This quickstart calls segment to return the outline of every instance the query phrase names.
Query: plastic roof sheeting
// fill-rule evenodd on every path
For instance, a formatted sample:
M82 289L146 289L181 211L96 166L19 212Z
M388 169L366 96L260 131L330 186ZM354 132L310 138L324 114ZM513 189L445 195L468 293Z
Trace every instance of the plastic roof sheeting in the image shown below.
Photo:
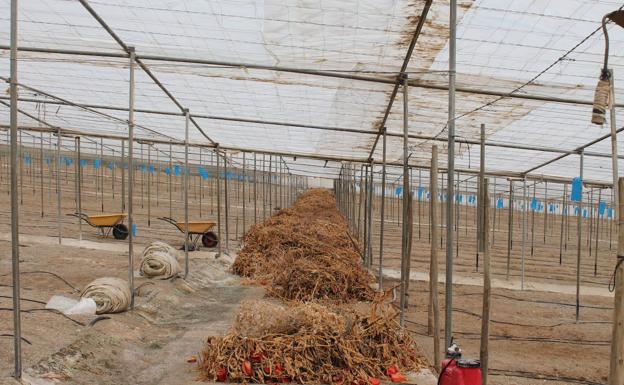
M260 150L366 160L376 135L296 127L303 124L371 131L378 130L394 84L370 82L246 68L235 63L297 68L393 79L401 67L425 0L334 0L322 1L274 0L191 0L172 2L153 1L89 0L89 4L128 46L134 46L138 55L145 55L230 62L232 66L201 65L159 60L142 60L176 99L193 114L213 117L194 119L211 138L222 145ZM613 0L559 0L541 1L503 0L459 0L458 5L457 86L480 90L591 100L601 66L604 44L601 31L596 31L603 15L623 5ZM117 107L119 111L98 109L116 118L109 118L75 107L46 105L45 118L50 124L81 131L122 135L127 131L128 77L128 59L20 52L19 82L76 103ZM590 125L591 106L543 102L457 92L457 141L479 139L479 125L486 124L487 141L571 150L608 132L608 128ZM125 52L78 1L66 0L20 1L19 45L55 50L81 50L120 54ZM448 1L434 1L407 70L412 81L444 87L448 84ZM414 86L409 88L409 128L410 134L446 138L448 92ZM521 172L559 155L555 153L487 147L487 170ZM179 115L136 113L137 137L184 139L184 117ZM179 114L179 109L139 67L136 71L136 108ZM617 79L624 70L624 30L609 25L611 41L610 65L616 76L616 100L624 103L624 88ZM430 146L436 142L445 154L445 143L422 139L409 139L410 163L428 166ZM569 156L534 173L569 178L578 174L578 156ZM586 174L594 180L611 181L610 158L586 158ZM457 167L477 169L479 148L460 144L457 149ZM403 112L402 95L399 91L386 124L389 132L402 133ZM9 0L0 0L0 41L9 44ZM335 175L335 169L307 159L312 165L297 164L302 173ZM401 138L388 137L388 161L399 162L403 154ZM9 77L8 51L0 51L0 76ZM611 145L607 139L587 150L609 154ZM25 101L19 107L32 114L41 113L42 107ZM19 97L52 100L22 87ZM278 125L223 120L218 117L287 123ZM190 141L210 143L192 125ZM0 119L8 125L8 110L0 104ZM20 115L20 125L38 125L32 120ZM375 162L381 161L381 142L374 153ZM624 115L618 110L618 121L624 124Z

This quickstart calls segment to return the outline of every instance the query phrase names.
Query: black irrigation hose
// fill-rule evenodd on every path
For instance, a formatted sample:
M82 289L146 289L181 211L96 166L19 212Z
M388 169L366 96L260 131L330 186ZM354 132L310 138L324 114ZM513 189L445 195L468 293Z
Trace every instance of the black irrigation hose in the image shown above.
M54 309L39 308L35 308L33 309L29 309L21 310L22 313L31 313L37 311L45 311L53 313L61 316L69 320L78 325L82 326L86 326L84 323L74 319L66 315L59 311ZM0 307L0 311L13 311L13 308L8 308Z
M0 337L9 337L13 338L15 337L14 334L5 333L1 333L3 334L0 334ZM23 337L20 337L23 341L30 345L32 345L32 343L27 339Z
M563 322L556 324L546 325L524 324L497 320L491 319L490 321L491 323L522 327L548 328L552 328L560 326L569 325L573 325L577 322ZM483 317L481 315L464 309L458 308L453 308L453 311L473 316L480 319ZM582 324L611 324L611 321L586 321Z
M492 297L500 297L512 300L523 302L537 303L541 304L556 305L572 307L576 306L575 304L565 303L552 301L540 300L535 300L519 298L502 294L492 293ZM606 306L588 305L582 305L581 303L580 308L588 308L602 310L613 310L613 307ZM482 293L479 292L475 293L469 293L461 294L461 296L470 296L477 295L482 296Z
M588 385L607 385L603 383L585 379L565 376L559 376L544 374L522 371L513 370L489 369L489 375L495 376L499 376L514 377L532 379L546 381L552 381L565 382L577 384Z
M47 304L46 302L32 299L20 297L20 300L23 301L36 303L45 305ZM0 295L0 298L5 298L10 299L14 298L12 296Z
M34 271L27 271L19 273L21 274L48 274L53 276L57 278L63 282L68 286L74 290L76 292L80 292L80 290L70 283L65 279L59 275L55 273L47 271L41 270L36 270ZM0 276L1 277L10 275L10 273L6 273L1 275Z
M90 321L88 324L89 327L93 327L96 323L100 321L105 320L111 319L111 317L107 316L97 316L97 317Z
M526 342L536 342L545 343L566 344L588 346L610 346L611 342L610 341L590 340L577 340L559 339L540 337L526 337L518 336L498 335L492 334L490 336L490 340L501 341ZM462 335L463 339L472 340L477 340L481 338L481 334L470 332L454 331L453 334ZM419 332L413 329L406 329L410 332L425 337L432 337L427 333ZM406 322L420 326L424 328L426 325L411 321L406 320Z

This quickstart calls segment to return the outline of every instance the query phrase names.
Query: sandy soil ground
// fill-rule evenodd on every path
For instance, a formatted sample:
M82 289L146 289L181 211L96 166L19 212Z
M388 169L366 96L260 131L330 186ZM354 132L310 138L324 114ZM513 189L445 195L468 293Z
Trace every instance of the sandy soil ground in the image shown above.
M571 219L564 240L567 248L559 265L560 216L549 215L545 240L543 214L536 215L533 253L531 257L531 232L527 234L525 269L526 290L520 291L521 261L521 215L515 214L509 280L506 273L507 257L507 210L497 210L492 214L497 217L492 251L495 286L493 299L491 361L493 384L605 384L607 375L612 299L606 287L614 265L614 251L610 247L608 222L601 221L597 255L593 235L591 256L588 241L588 220L584 221L581 272L581 323L574 323L574 297L576 270L576 221ZM188 367L172 357L185 357L198 349L201 339L210 331L223 332L241 299L263 295L256 289L229 283L215 283L209 250L191 253L191 291L181 283L160 282L143 288L138 304L142 311L113 316L88 328L55 314L34 310L23 314L24 337L33 345L24 342L25 367L29 376L45 377L57 383L88 383L87 378L105 376L101 383L119 384L132 383L188 383L196 379ZM75 291L61 280L49 274L32 273L42 270L56 273L78 288L103 274L126 277L127 243L99 237L97 230L82 224L83 243L77 243L78 225L68 214L75 210L72 174L63 183L62 231L68 242L57 246L56 206L55 186L44 179L44 206L42 218L38 182L32 189L28 173L24 180L23 203L20 208L23 306L26 310L40 308L54 294L76 296ZM458 255L455 261L454 334L468 356L478 357L481 304L480 274L475 267L475 226L473 209L464 207L460 214ZM432 351L431 337L427 336L427 277L429 262L428 206L423 204L420 216L415 214L412 272L408 326L428 354ZM146 243L158 239L180 246L183 238L173 227L154 218L169 215L169 197L165 178L161 179L157 207L155 180L151 187L151 211L148 224L146 185L141 200L139 176L135 188L135 208L138 233L136 250L138 255ZM11 308L8 186L0 179L0 254L0 308ZM400 264L400 222L397 217L399 207L394 199L388 199L383 267L388 277L385 284L389 288ZM229 250L236 251L242 232L242 189L234 181L230 184L228 208ZM191 219L216 220L214 189L204 184L200 194L198 180L191 183ZM101 213L101 195L96 193L96 182L86 173L83 190L83 212ZM12 369L12 339L4 336L0 338L0 375L7 381ZM111 179L108 173L104 183L104 212L119 211L119 190L113 199ZM0 310L0 335L12 332L11 310ZM373 254L378 261L379 201L375 203ZM181 190L174 186L171 214L182 217ZM271 212L270 206L263 210L262 188L258 187L256 218L260 220ZM246 195L245 228L253 222L254 204ZM443 256L440 261L440 278L444 277ZM536 374L544 376L539 380L524 377ZM128 369L133 378L123 378ZM440 284L441 306L444 292ZM91 319L76 319L87 324ZM118 172L116 188L120 187ZM149 295L158 290L159 296Z

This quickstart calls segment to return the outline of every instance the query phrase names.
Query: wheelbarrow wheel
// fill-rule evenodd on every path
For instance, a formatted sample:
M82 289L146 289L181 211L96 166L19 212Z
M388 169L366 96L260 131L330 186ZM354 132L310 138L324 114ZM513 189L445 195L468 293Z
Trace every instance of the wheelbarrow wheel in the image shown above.
M126 239L128 236L128 228L126 225L122 224L117 224L113 226L113 235L115 239L122 240Z
M203 246L209 248L213 248L217 246L218 244L218 240L217 235L213 232L208 232L202 235L202 242Z

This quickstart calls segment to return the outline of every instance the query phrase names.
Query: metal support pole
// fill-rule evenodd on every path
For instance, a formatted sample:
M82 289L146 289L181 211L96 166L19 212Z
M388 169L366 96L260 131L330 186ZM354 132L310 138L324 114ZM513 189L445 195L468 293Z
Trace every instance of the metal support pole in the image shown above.
M253 189L254 211L254 224L258 223L257 222L257 180L256 182L257 176L257 161L256 154L254 151L253 158Z
M612 328L611 348L610 355L610 367L608 381L608 385L618 385L624 383L624 262L624 228L622 225L624 222L624 178L618 178L618 193L617 202L619 207L616 211L618 214L616 227L618 236L617 260L614 272L614 278L613 287L609 289L614 290L614 312Z
M188 155L189 133L189 128L190 114L188 109L184 109L185 123L185 167L183 175L184 181L184 205L185 235L184 250L185 266L184 279L186 279L188 275L189 269L189 259L188 250L190 241L189 238L189 228L188 200L189 178L189 159Z
M57 201L57 217L58 237L59 245L62 244L62 234L61 217L62 205L61 174L61 161L62 161L61 157L62 137L60 128L58 128L57 133L57 154L56 165L57 163L56 172L56 179Z
M169 147L169 172L168 176L169 208L169 218L172 218L172 176L173 172L172 151L172 145L170 142Z
M121 142L121 191L122 198L121 201L121 211L124 212L126 211L126 185L125 168L126 164L125 147L125 140L122 139Z
M559 264L562 265L563 248L564 238L564 222L566 210L567 202L567 184L564 184L563 201L561 215L560 237L560 253Z
M484 184L485 174L485 124L481 124L480 139L480 164L478 188L477 207L477 242L476 265L476 271L479 271L479 255L484 252L483 235L482 227L483 227L484 206L480 203L484 198L482 189Z
M619 218L618 212L619 208L616 203L618 198L618 180L619 176L618 165L618 151L617 138L616 115L615 104L614 77L613 70L609 68L609 77L610 89L609 102L610 118L611 140L612 153L611 155L612 163L613 185L613 190L612 201L614 214L613 218Z
M382 139L382 170L381 193L380 219L379 244L379 264L378 287L379 291L383 291L383 268L384 238L385 210L386 179L386 163L387 159L386 128L383 126Z
M594 263L594 276L598 275L597 274L597 270L598 250L599 245L600 223L600 218L599 207L596 207L596 221L595 219L596 226L595 247L594 251L595 249L594 256L595 254ZM600 205L602 189L598 189L598 206Z
M242 157L242 173L243 177L242 184L242 230L241 235L242 233L243 237L246 231L246 201L245 197L246 189L246 154L247 153L243 152Z
M429 304L429 331L433 333L434 355L434 367L440 368L441 353L440 344L440 326L438 276L438 246L436 241L438 234L438 219L437 215L438 205L438 149L436 145L432 145L432 152L430 174L430 226L431 240L430 245L431 249L429 287L430 293Z
M44 215L44 197L43 178L44 170L43 159L44 155L43 148L43 132L41 132L40 135L40 157L39 161L40 169L40 176L39 180L40 188L40 196L41 216L43 219Z
M407 302L407 291L409 275L407 268L408 264L407 259L409 258L408 251L408 227L412 225L408 221L408 216L410 192L409 183L408 148L408 133L409 129L408 122L408 78L404 74L403 83L403 171L403 199L402 228L401 271L400 310L400 325L403 326L405 319L405 310Z
M218 250L217 257L221 257L222 247L222 237L221 239L222 234L221 215L221 186L220 163L219 149L218 145L215 149L216 161L216 185L217 207L217 217L218 239Z
M576 308L575 317L577 324L580 316L580 276L581 258L582 236L582 193L581 191L580 199L578 203L577 233L577 255L576 288ZM579 154L580 156L580 178L582 184L583 178L583 156L584 154L582 149Z
M82 203L81 197L82 177L81 179L82 174L81 165L81 148L80 137L75 137L75 144L77 153L76 170L77 170L76 175L76 182L77 192L76 199L77 211L80 215L82 212L82 207L81 203ZM82 221L79 217L78 221L79 233L79 241L83 240L82 239Z
M506 278L509 279L510 271L511 255L511 251L513 243L512 236L513 238L513 180L509 179L509 190L508 225L508 231L507 254L507 261L506 274Z
M521 257L521 290L524 290L525 270L525 252L526 246L527 224L527 193L526 178L524 178L523 183L523 202L522 225L522 234Z
M11 187L11 244L12 254L13 318L14 329L13 333L14 339L14 377L19 380L22 376L21 328L20 285L19 244L19 222L17 180L17 153L18 119L17 115L18 111L18 77L17 39L18 29L18 0L11 0L10 19L10 85L9 89L10 95L10 155L11 159L10 163L11 171L10 175Z
M99 184L100 188L101 208L101 212L104 212L104 164L103 147L104 149L103 142L103 138L100 138L100 170L99 168L100 174L100 182Z
M456 67L456 46L457 0L450 0L449 37L449 82L448 125L448 150L447 173L448 182L447 189L446 236L446 282L445 305L445 346L449 346L452 336L452 306L453 284L453 275L454 217L454 199L455 147L455 97Z
M481 385L487 385L488 379L489 357L489 329L491 310L491 279L490 264L489 225L489 216L488 214L490 203L488 188L488 180L484 179L481 187L482 193L482 205L483 218L481 233L482 231L483 253L484 257L483 266L484 278L483 289L484 287L483 295L482 320L480 352L480 357L482 377ZM526 190L526 179L525 181L525 192Z
M151 227L151 180L152 182L151 173L151 144L148 144L147 150L148 164L146 169L148 182L147 183L147 221L148 227Z
M131 293L131 303L130 308L134 308L134 281L133 240L134 236L133 231L133 186L134 172L133 159L134 125L135 84L135 72L134 68L135 56L135 52L134 47L129 47L130 52L129 65L129 105L128 128L128 216L128 281Z
M537 208L537 207L531 209L531 250L530 255L533 256L534 254L534 248L535 228L535 212ZM533 188L533 201L537 202L536 199L536 187L537 183L535 182L534 181Z
M366 266L370 269L372 266L372 249L373 251L372 242L372 219L373 203L373 190L374 186L373 182L374 172L374 163L371 161L370 168L369 186L368 193L368 206L367 210L368 214L368 228L367 241L368 239L366 257L367 264ZM349 207L349 211L351 211L350 206Z
M229 206L228 177L227 172L228 174L227 156L225 150L223 155L224 167L224 209L225 231L225 248L226 254L229 254Z

